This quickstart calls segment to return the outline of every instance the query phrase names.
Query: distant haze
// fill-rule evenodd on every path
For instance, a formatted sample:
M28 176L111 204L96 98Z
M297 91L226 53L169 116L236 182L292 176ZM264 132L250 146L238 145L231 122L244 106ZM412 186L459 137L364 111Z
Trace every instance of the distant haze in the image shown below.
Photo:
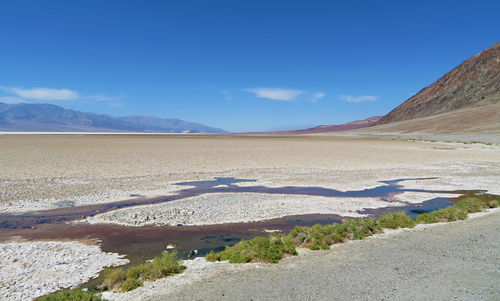
M210 127L202 124L189 122L178 119L165 119L152 116L138 116L116 117L106 115L76 111L62 108L62 107L50 104L7 104L0 102L0 131L19 131L42 132L77 132L81 131L100 132L110 131L113 132L142 132L165 133L225 133L225 131L220 129Z

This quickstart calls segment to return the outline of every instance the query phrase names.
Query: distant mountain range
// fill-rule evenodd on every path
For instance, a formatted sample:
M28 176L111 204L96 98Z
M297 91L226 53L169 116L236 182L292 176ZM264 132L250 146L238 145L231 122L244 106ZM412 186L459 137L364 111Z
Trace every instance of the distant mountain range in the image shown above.
M30 104L26 103L12 104L8 104L0 102L0 131L55 132L140 132L163 133L227 133L223 130L214 128L201 124L189 122L178 119L166 119L150 116L137 116L117 117L106 115L76 111L75 110L65 109L59 106L50 104Z
M458 133L500 133L500 42L464 62L384 116L375 116L366 119L338 125L326 125L300 130L266 132L273 134L311 134L344 131L364 128L368 131L401 132ZM49 104L6 104L0 102L0 131L95 132L147 132L170 133L226 133L223 130L177 119L166 119L149 116L136 116L120 117L75 111Z

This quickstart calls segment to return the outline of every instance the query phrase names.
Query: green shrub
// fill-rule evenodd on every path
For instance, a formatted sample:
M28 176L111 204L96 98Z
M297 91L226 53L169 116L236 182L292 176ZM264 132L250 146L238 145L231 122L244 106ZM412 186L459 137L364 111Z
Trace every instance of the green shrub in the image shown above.
M424 213L417 216L416 221L419 224L426 224L437 223L438 221L437 217L431 212L429 213Z
M127 292L132 290L140 286L142 286L143 282L138 279L131 278L127 278L120 286L121 291Z
M500 206L499 200L483 201L477 198L464 198L451 207L419 215L415 221L403 211L390 213L382 215L377 219L371 218L355 220L346 218L341 224L323 225L317 224L311 227L297 226L286 236L272 234L268 237L256 237L250 240L243 240L231 247L226 247L224 251L217 253L211 251L206 257L206 261L222 261L227 260L231 263L242 263L258 261L275 263L282 259L283 254L297 255L295 246L304 247L313 250L329 249L332 244L341 243L350 240L362 239L380 232L385 228L393 229L402 228L412 228L418 223L425 223L448 222L467 219L469 213L478 212L486 208L495 208Z
M43 301L98 301L103 300L100 294L95 294L91 292L85 291L79 288L76 289L66 290L54 293L44 296L40 297L34 300Z
M465 220L468 216L468 211L462 208L456 206L452 206L444 209L440 209L429 213L425 213L420 215L416 218L417 223L423 223L430 224L428 223L446 222L450 222L458 220Z
M169 252L164 252L161 256L155 257L152 261L131 268L130 267L126 274L122 269L113 269L105 272L104 277L103 286L109 290L118 291L128 291L142 285L143 281L149 280L151 281L166 277L183 272L186 267L181 265L181 261L177 256L177 252L167 253Z
M428 223L447 222L459 220L463 220L467 218L469 213L479 212L486 208L494 208L499 206L499 202L496 200L488 201L484 201L477 198L464 198L452 206L447 208L419 215L416 219L417 223Z
M378 221L380 227L385 228L393 229L402 228L412 228L414 227L416 223L415 222L411 217L407 216L405 212L401 211L402 212L394 212L379 216Z
M488 207L491 208L496 208L500 206L500 201L498 200L492 200L488 202Z
M324 249L328 249L332 243L333 225L321 225L317 224L311 227L305 227L297 226L289 233L288 238L294 245L305 247L315 250Z
M219 256L217 252L216 254L213 250L209 252L205 257L206 260L210 262L214 262L219 260Z
M487 205L485 202L479 199L475 198L466 198L459 201L454 205L450 208L454 207L458 209L463 210L469 213L473 213L482 211Z
M103 286L107 288L109 290L118 290L122 282L126 280L126 275L125 271L121 268L115 268L113 269L107 269L104 271L104 275Z
M143 264L139 266L141 273L138 277L144 280L154 280L174 275L182 272L187 268L181 264L181 259L177 258L177 252L167 253L169 252L164 252L162 256L155 257L152 262L148 262Z
M289 237L286 237L280 234L271 233L268 237L256 237L250 240L243 240L233 246L228 246L222 251L218 253L211 252L205 257L209 261L223 261L227 260L231 263L264 262L276 263L280 261L284 254L297 255L295 246Z
M297 226L290 232L289 237L295 245L309 248L312 250L329 249L331 244L341 243L347 240L362 239L382 231L376 219L372 218L358 220L348 219L343 220L342 224L324 225L320 225L318 224L311 227L303 227Z

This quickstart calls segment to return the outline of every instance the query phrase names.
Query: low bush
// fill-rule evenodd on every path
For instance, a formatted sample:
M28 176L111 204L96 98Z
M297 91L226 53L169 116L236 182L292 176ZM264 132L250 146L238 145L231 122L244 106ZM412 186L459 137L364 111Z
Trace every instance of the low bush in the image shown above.
M305 227L297 226L291 230L289 236L293 243L298 246L309 248L312 250L329 249L331 244L341 243L347 240L363 239L381 231L381 229L376 219L372 218L359 220L345 219L341 224L323 225L318 224L311 227Z
M294 245L298 246L305 247L316 250L323 249L328 249L333 240L332 236L333 232L333 228L332 225L320 225L318 224L311 227L305 227L297 226L291 230L288 236Z
M220 258L219 253L215 253L212 249L205 257L206 260L210 262L214 262L219 260Z
M222 251L218 253L210 252L206 257L206 261L223 261L227 260L231 263L263 262L276 263L280 261L284 254L297 255L293 242L288 237L278 234L272 233L267 237L256 237L250 240L243 240L233 246L228 246Z
M449 222L458 220L462 220L467 219L468 215L467 211L456 208L449 207L445 209L439 209L439 210L419 215L416 219L417 223L425 223L425 224L441 222Z
M476 198L466 198L459 201L455 204L448 208L455 208L457 209L466 211L468 213L473 213L482 211L483 209L487 207L487 203L486 202Z
M131 278L127 278L124 282L121 283L120 287L121 291L128 292L126 291L130 291L138 287L142 286L143 282L138 279Z
M256 237L249 241L244 240L231 247L226 247L224 251L217 253L211 251L206 257L206 261L222 261L227 260L231 263L243 263L255 261L270 262L274 263L279 261L284 254L296 254L295 246L308 248L312 250L329 249L332 244L341 243L350 240L362 239L380 232L385 228L391 229L404 228L412 228L419 223L434 223L444 221L453 221L466 219L469 213L478 212L486 208L495 208L500 206L499 200L483 201L477 198L464 198L451 207L419 215L416 220L406 215L404 211L385 214L376 218L361 219L357 220L351 219L345 219L341 224L323 225L318 224L311 227L297 226L286 236L273 234L268 237Z
M127 279L154 280L162 278L181 273L185 270L185 266L181 265L181 260L177 256L177 252L167 253L169 252L164 252L162 256L156 257L150 262L149 262L130 268L127 273Z
M181 264L181 260L177 256L177 252L167 253L169 252L165 252L160 256L155 258L150 262L129 268L126 273L121 269L112 269L105 272L104 277L103 286L112 291L129 291L141 286L145 280L151 281L166 277L183 272L186 267Z
M103 300L100 294L95 294L92 292L84 291L79 288L75 289L61 291L44 296L40 297L34 300L41 301L99 301Z
M416 224L414 220L410 217L406 215L407 214L403 211L399 212L394 212L379 216L378 221L380 227L385 228L391 229L404 228L413 228Z
M488 202L488 207L491 208L496 208L500 206L500 201L498 200L492 200Z
M425 223L425 224L441 222L448 222L467 219L469 213L479 212L486 208L495 208L499 206L499 201L497 200L484 201L480 199L476 198L466 198L459 201L452 206L444 209L440 209L432 212L419 215L416 219L417 223Z
M103 274L104 274L103 286L107 288L109 290L114 291L119 289L122 282L126 281L126 275L125 271L121 268L116 268L112 269L106 269Z

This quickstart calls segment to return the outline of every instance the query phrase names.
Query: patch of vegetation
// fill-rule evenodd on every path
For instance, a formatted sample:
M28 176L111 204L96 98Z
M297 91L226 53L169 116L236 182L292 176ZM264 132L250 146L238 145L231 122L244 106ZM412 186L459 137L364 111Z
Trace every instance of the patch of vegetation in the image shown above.
M44 296L40 297L34 300L41 301L99 301L103 300L100 294L96 294L92 292L87 291L83 291L82 289L79 288L75 289L61 291Z
M488 203L487 203L489 208L496 208L500 206L500 201L498 200L490 200L492 201L488 201Z
M107 269L103 272L104 276L103 284L102 285L111 291L115 291L119 290L121 283L125 281L126 279L126 275L125 271L121 268L115 268L113 269Z
M414 227L415 222L412 218L407 216L404 212L387 213L381 216L377 219L373 218L355 220L353 219L345 219L341 224L323 225L315 225L312 227L303 227L297 226L290 232L289 236L296 246L306 247L312 250L329 249L332 244L341 243L350 240L362 239L369 236L382 232L382 228L387 228L394 229L402 227Z
M413 228L416 224L414 220L410 217L406 215L407 214L403 211L399 212L394 212L379 216L378 220L378 224L383 228L395 229L400 228Z
M289 237L274 233L272 233L267 237L256 237L250 240L243 240L233 246L228 246L222 251L218 253L210 252L206 257L206 261L223 261L227 260L231 263L265 262L272 263L277 263L282 259L284 254L293 255L297 255L295 246Z
M404 212L394 212L379 216L377 219L373 218L355 220L351 219L344 219L341 224L322 225L318 224L311 227L297 226L286 236L276 234L272 234L268 237L256 237L251 240L244 240L231 247L226 247L224 251L217 253L211 251L206 257L206 261L223 261L227 260L231 263L243 263L259 261L275 263L280 261L284 254L297 255L295 247L304 247L313 250L322 250L329 249L331 245L348 241L361 239L382 232L382 229L412 228L420 223L434 223L438 222L462 220L467 218L469 213L479 212L486 208L495 208L500 206L500 200L483 200L476 198L464 198L452 206L447 208L419 215L415 221Z
M169 252L164 252L161 256L155 257L152 261L136 266L129 268L127 272L122 269L112 269L105 271L103 285L106 289L113 291L129 291L143 285L143 281L152 281L181 273L185 270L185 266L181 265L181 261L177 256L177 252L167 253Z
M368 219L359 219L361 220L345 219L341 224L323 225L318 224L311 227L306 227L296 226L288 235L295 245L308 248L312 250L329 249L332 244L344 242L348 240L362 239L382 231L376 219L372 218Z
M120 287L121 291L125 291L125 292L133 290L137 288L138 287L142 286L143 282L141 280L133 278L127 278L125 281L120 284Z
M479 212L487 208L494 208L499 207L500 203L498 200L491 200L489 201L476 198L466 198L459 201L452 206L447 208L419 215L416 219L417 223L422 223L427 224L441 222L448 222L467 219L469 213Z

